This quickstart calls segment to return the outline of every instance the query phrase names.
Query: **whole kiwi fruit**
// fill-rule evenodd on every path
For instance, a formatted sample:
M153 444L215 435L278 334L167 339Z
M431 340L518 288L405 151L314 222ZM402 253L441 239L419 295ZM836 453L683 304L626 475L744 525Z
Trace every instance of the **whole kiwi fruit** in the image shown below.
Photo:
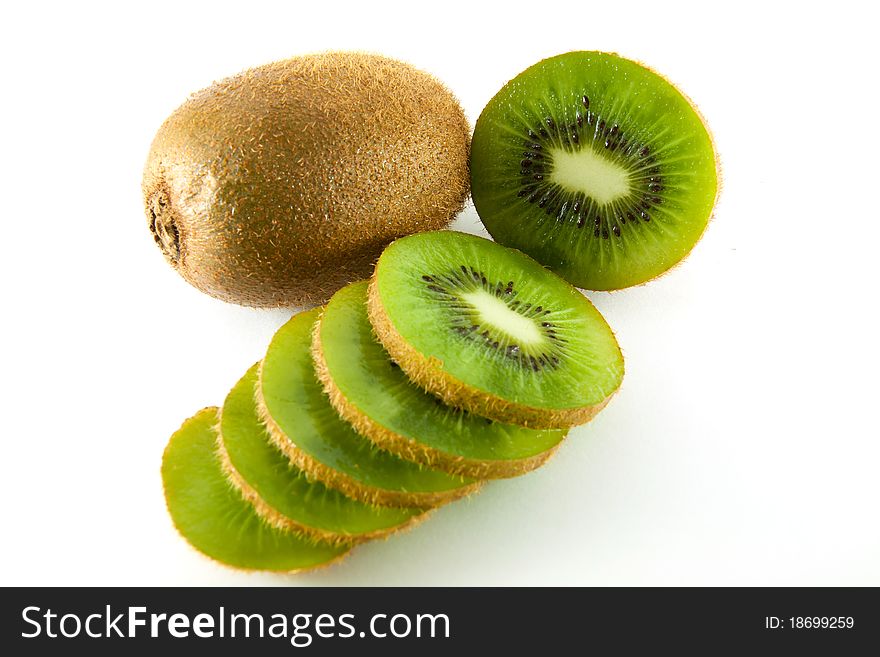
M407 64L378 55L334 52L292 58L245 71L194 94L163 123L151 145L141 187L150 231L169 262L196 288L223 300L254 307L304 306L323 302L345 283L368 276L374 262L388 242L410 233L444 228L461 209L469 191L468 156L470 127L456 98L435 78Z

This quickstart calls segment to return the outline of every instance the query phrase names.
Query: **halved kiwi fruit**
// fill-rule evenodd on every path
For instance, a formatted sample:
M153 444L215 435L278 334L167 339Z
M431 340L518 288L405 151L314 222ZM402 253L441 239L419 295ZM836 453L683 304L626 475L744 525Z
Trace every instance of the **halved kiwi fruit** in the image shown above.
M415 383L452 405L498 421L534 428L562 428L589 421L605 404L621 383L624 369L622 355L612 331L598 311L580 292L527 256L480 237L451 231L420 233L397 240L388 247L378 261L370 287L368 305L370 320L385 349Z
M257 394L258 409L274 442L300 469L326 485L364 503L388 506L433 507L469 494L478 488L478 482L413 463L378 448L339 417L317 379L310 351L311 332L321 310L317 309L297 314L277 331L271 342L261 366Z
M367 294L368 282L352 283L338 292L328 302L313 335L312 350L318 375L335 409L362 434L383 448L409 459L450 472L478 478L493 478L517 476L536 468L547 460L565 436L565 431L558 429L534 430L492 421L446 405L411 382L375 338L367 314Z
M385 535L414 522L425 514L423 510L372 506L352 499L317 482L312 482L274 446L257 413L254 395L258 374L258 364L252 367L231 390L222 407L219 428L218 452L228 478L264 519L281 529L294 530L328 541L354 542Z
M194 547L207 556L224 564L239 568L286 572L293 572L325 565L345 555L351 546L316 541L297 533L283 531L266 523L226 480L217 452L217 436L218 408L212 407L204 409L188 420L172 436L163 454L162 475L166 503L174 524L181 535Z
M691 102L667 80L646 67L611 53L573 52L542 60L513 79L489 102L476 123L471 152L472 197L482 222L498 242L524 251L577 286L597 290L612 290L638 284L662 274L688 254L706 228L718 191L717 163L712 141L703 120Z

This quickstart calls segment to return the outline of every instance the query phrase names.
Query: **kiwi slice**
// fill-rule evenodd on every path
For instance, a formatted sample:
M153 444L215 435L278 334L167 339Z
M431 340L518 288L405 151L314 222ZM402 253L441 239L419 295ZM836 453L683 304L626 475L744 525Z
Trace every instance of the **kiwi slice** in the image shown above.
M421 518L426 513L419 509L380 507L363 504L317 482L312 482L274 446L257 413L254 392L258 377L258 364L250 368L228 394L221 411L218 451L227 476L264 519L282 529L297 530L324 540L350 542L373 538L390 533Z
M274 442L285 455L310 476L354 499L370 504L397 506L433 507L473 492L480 485L476 481L425 467L378 448L341 419L331 404L316 375L310 351L311 332L321 310L315 309L295 315L273 337L261 366L257 394L258 409Z
M163 454L162 477L167 507L178 531L193 547L214 560L237 568L289 572L303 570L325 565L345 555L351 546L317 541L292 532L287 532L268 525L227 481L217 452L217 436L218 408L212 407L204 409L188 420L172 436Z
M495 420L535 428L567 427L586 422L603 407L622 382L623 359L615 337L602 316L580 292L524 254L479 237L451 231L418 233L393 242L379 258L369 290L368 309L371 323L388 353L414 382L452 405Z
M364 281L352 284L337 292L328 303L313 335L312 350L318 375L336 410L362 434L383 448L409 459L450 472L478 478L515 477L538 467L548 459L565 436L566 431L558 429L533 430L508 424L498 423L446 405L411 382L376 339L369 321L366 304L368 283Z
M484 109L476 124L471 153L472 197L482 222L498 242L524 251L577 286L597 290L611 290L635 285L656 277L683 259L698 241L708 223L718 191L717 165L712 139L698 111L669 81L644 66L616 55L596 52L572 52L538 62L504 86Z

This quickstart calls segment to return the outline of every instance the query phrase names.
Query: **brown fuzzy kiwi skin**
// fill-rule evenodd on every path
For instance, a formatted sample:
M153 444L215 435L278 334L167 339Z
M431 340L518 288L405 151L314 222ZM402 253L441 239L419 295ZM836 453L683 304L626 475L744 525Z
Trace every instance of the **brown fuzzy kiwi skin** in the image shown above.
M394 239L413 232L444 228L462 208L469 192L468 155L471 129L457 100L439 81L407 64L374 54L330 52L289 59L251 69L195 93L164 122L154 139L145 165L142 188L148 225L168 261L196 288L223 300L254 307L304 306L320 303L349 281L365 278L382 249Z
M227 563L219 560L201 551L191 544L185 535L175 523L167 503L167 496L165 496L167 511L175 530L182 539L184 544L195 553L224 568L244 573L268 572L280 575L296 575L302 573L318 571L338 563L348 557L351 549L326 562L309 567L287 570L261 569L248 568ZM203 412L214 412L219 420L221 410L217 407L213 406L204 408L192 416L194 418ZM221 458L219 452L217 458ZM166 445L166 452L169 447ZM248 501L244 496L243 500Z
M335 383L327 365L320 339L320 320L314 326L312 338L312 354L317 375L336 412L361 435L375 443L379 448L393 453L402 458L455 475L479 479L497 479L521 476L545 464L555 453L561 442L546 451L524 459L487 461L466 458L441 451L402 435L396 433L374 421L347 398Z
M253 508L260 517L270 525L282 531L293 532L335 545L353 545L379 538L386 538L392 534L407 530L423 521L430 511L426 511L398 525L357 535L341 534L302 524L286 516L267 503L259 494L239 473L232 462L224 443L221 431L222 409L220 413L221 420L217 425L217 454L224 473L230 483Z
M568 428L587 423L607 405L614 393L595 405L583 407L560 409L537 408L514 403L487 392L468 385L444 371L442 362L434 357L426 357L404 340L385 311L382 305L375 272L368 287L368 316L378 338L387 352L412 381L447 404L496 421L536 429Z
M432 492L407 492L386 490L368 486L345 474L327 466L299 449L292 438L285 433L272 417L262 394L262 362L255 390L255 398L258 415L264 424L273 443L294 465L305 472L307 476L353 499L372 505L394 507L431 509L468 496L478 491L484 483L480 481L448 491Z

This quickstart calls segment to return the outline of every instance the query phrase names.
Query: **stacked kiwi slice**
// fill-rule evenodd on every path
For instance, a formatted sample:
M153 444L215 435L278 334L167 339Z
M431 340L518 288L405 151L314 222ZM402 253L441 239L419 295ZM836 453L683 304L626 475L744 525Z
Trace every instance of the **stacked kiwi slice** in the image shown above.
M475 492L487 480L518 476L538 468L552 456L571 427L590 421L619 389L624 371L622 353L607 322L577 287L608 291L642 283L667 271L687 255L707 226L719 187L713 143L698 111L671 83L646 67L609 53L575 52L541 61L507 84L488 104L476 124L470 159L471 187L476 209L495 241L452 231L421 232L392 241L377 259L370 279L351 283L335 292L325 306L295 314L273 337L264 356L233 387L221 408L206 408L182 424L165 449L162 470L167 505L175 525L187 541L204 554L232 567L290 572L322 566L345 556L356 544L410 527L437 507Z
M317 567L341 558L357 543L404 529L423 519L431 509L475 492L485 480L523 475L545 463L563 441L569 427L589 420L619 387L623 374L623 358L612 331L593 305L574 288L524 254L480 237L449 231L419 233L393 242L379 259L371 280L352 283L337 292L324 307L298 313L276 332L261 362L251 367L231 390L221 408L202 409L173 435L165 452L162 471L168 508L177 529L195 548L217 561L239 568L289 572Z

